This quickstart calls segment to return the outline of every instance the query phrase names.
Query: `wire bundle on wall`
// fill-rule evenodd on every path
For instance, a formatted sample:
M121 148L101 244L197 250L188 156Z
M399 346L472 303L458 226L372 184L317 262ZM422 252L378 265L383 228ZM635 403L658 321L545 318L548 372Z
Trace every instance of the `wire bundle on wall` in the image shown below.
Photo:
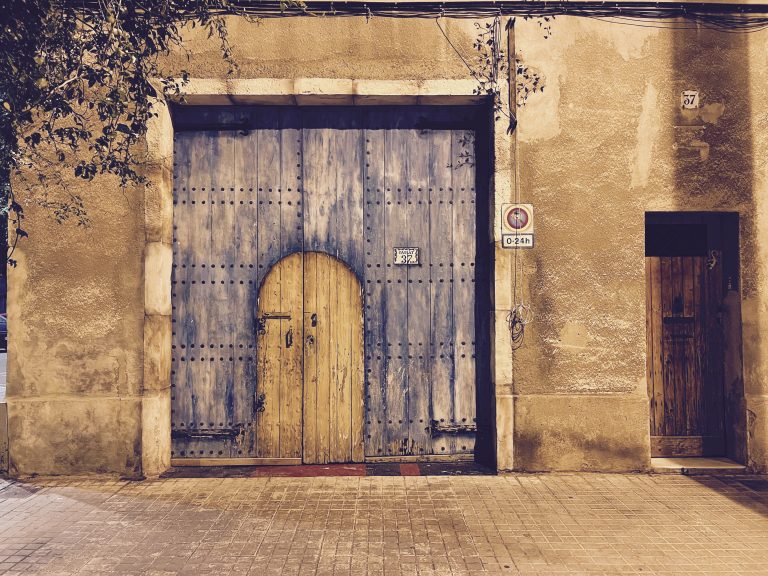
M496 16L545 17L568 15L608 20L620 23L661 28L682 29L692 28L691 23L730 32L751 32L768 28L768 6L757 4L699 3L603 2L573 2L565 0L550 2L528 1L456 1L432 2L428 1L386 2L350 0L336 2L307 0L305 9L285 5L278 1L252 0L232 0L230 4L234 11L264 18L308 15L380 17L399 18L433 18L439 16L453 18L474 19L491 18ZM221 13L230 12L222 8ZM688 23L679 21L684 18Z

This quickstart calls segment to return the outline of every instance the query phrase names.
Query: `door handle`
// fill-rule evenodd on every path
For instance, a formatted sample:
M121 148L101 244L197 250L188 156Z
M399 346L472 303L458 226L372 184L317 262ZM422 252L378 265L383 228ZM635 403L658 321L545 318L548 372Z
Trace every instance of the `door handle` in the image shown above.
M257 332L262 335L266 333L266 322L269 320L290 320L291 316L288 314L280 313L265 313L257 318Z
M316 327L317 325L317 314L315 313L313 313L310 318L311 320L311 327Z

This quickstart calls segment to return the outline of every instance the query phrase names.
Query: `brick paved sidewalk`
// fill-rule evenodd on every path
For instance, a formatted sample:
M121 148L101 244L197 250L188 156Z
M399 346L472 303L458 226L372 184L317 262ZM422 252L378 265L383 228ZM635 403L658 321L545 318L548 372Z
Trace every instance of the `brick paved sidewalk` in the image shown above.
M624 574L768 574L768 492L761 491L768 482L760 479L749 487L737 478L631 475L551 474L510 476L173 479L133 482L104 479L39 479L23 483L0 481L0 574L90 575L101 574L169 576L184 575L327 575Z

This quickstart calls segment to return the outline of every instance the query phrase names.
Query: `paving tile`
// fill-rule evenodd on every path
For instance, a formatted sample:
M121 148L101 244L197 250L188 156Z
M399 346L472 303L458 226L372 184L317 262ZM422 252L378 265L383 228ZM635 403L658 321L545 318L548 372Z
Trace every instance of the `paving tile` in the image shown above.
M422 467L419 476L324 476L324 472L310 477L176 477L140 482L125 482L107 478L39 478L26 482L0 481L0 574L166 576L199 575L393 575L446 576L506 574L768 574L768 496L759 479L600 474L426 475Z

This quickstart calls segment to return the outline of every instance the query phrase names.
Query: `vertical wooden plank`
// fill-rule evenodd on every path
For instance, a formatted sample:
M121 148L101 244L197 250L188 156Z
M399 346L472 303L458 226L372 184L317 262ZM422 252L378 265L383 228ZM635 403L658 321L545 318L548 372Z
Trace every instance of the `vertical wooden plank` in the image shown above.
M266 115L259 120L259 128L253 132L257 140L257 221L258 275L264 278L258 292L258 303L259 317L265 313L281 314L281 269L271 269L281 257L279 191L280 140L278 118L274 115ZM264 325L265 334L258 335L257 374L260 380L257 384L257 396L263 394L265 399L263 411L257 415L257 454L261 457L279 457L280 410L282 400L280 396L280 380L281 329L280 321L267 321Z
M341 293L340 281L344 278L338 274L338 270L332 263L328 255L323 256L323 269L329 278L331 290L329 312L329 370L330 378L328 386L329 401L328 406L329 431L328 442L328 462L338 462L341 457L340 439L341 433L341 424L338 413L339 397L339 384L343 367L343 353L340 349L339 333L342 329L342 311L345 305L344 300L345 295Z
M208 345L209 329L207 301L209 294L207 282L210 278L210 256L211 222L210 199L212 181L210 152L212 139L218 134L214 130L195 134L190 152L193 159L193 167L190 180L188 205L191 219L194 225L189 235L190 259L188 285L188 321L185 327L187 374L192 387L190 420L187 424L187 430L199 431L208 428L209 415L215 404L210 373L210 358ZM203 456L206 442L201 439L186 439L186 451L181 456ZM219 446L226 451L224 455L229 455L229 444L220 442Z
M645 263L645 276L646 284L645 288L646 300L646 382L649 398L650 434L655 436L655 406L656 400L654 396L653 363L654 352L653 329L653 313L652 290L653 283L652 266L652 258L646 256Z
M682 285L681 264L682 258L678 257L671 257L671 296L672 300L671 307L673 316L682 316L684 311L683 302L683 292Z
M386 444L385 455L409 454L408 403L409 399L407 373L408 363L407 267L393 265L394 247L406 247L408 241L407 198L407 183L405 179L404 154L406 147L405 133L397 127L393 119L385 133L385 203L386 307L385 342L387 411L386 416Z
M672 385L674 389L675 400L674 407L674 421L675 435L685 435L685 398L687 385L686 380L686 354L687 348L685 340L681 338L680 325L674 323L670 328L672 339L671 345L674 351L674 359L672 363ZM683 257L673 257L671 263L672 285L672 301L673 316L678 319L684 315L684 300Z
M338 161L334 130L327 128L333 123L333 111L310 109L303 112L303 179L304 201L304 249L308 251L334 251L337 227L336 192L336 168Z
M363 213L362 206L362 133L360 127L360 110L345 110L327 119L326 137L330 140L331 157L335 160L330 169L326 184L335 194L335 202L326 207L329 215L330 239L326 250L336 254L340 260L362 272L363 264L361 245ZM338 288L335 294L336 310L334 315L333 334L335 342L336 359L332 369L336 371L331 383L331 407L332 413L331 436L331 460L337 462L351 461L351 378L350 303L348 299L351 280L347 270L334 261L327 261L332 276L336 278Z
M314 345L307 344L305 378L305 421L304 430L305 462L345 462L363 458L362 427L362 366L362 304L360 286L354 273L338 260L326 254L312 252L305 254L305 334L314 338ZM313 314L318 314L313 327Z
M693 257L681 257L681 267L684 316L693 319L690 323L686 322L685 356L684 379L683 384L685 388L683 413L684 417L684 435L698 435L698 391L700 387L699 370L697 370L698 356L697 343L695 339L695 325L696 309L695 286L697 282L694 276L694 270Z
M448 130L431 131L430 180L430 242L431 330L431 390L432 418L440 425L446 425L455 419L453 396L454 369L453 354L453 286L452 282L453 244L453 201L451 165L452 135ZM455 453L455 436L443 434L432 438L432 452L438 454Z
M454 395L455 409L455 424L462 426L474 425L476 421L475 323L474 271L476 252L476 236L475 231L476 219L474 163L460 160L462 153L468 153L474 158L474 133L468 130L454 130L452 139L454 236L453 269L454 300L453 304L455 333L454 343L455 381ZM471 452L474 447L474 433L457 436L456 452Z
M281 224L280 229L281 257L302 250L303 246L302 203L302 136L300 111L296 108L283 107L277 109L276 113L279 119L280 135L280 158L279 165L280 181L278 186Z
M430 389L429 348L431 338L430 329L430 297L429 274L430 248L429 215L429 178L428 173L430 145L429 137L418 130L404 130L406 142L405 158L407 193L407 246L420 248L421 264L406 267L407 278L408 388L409 392L408 413L409 437L409 453L416 455L431 453L430 414Z
M318 383L317 392L316 424L317 434L317 463L326 463L330 461L331 416L331 397L332 359L335 355L332 339L332 330L333 314L335 310L334 296L336 287L330 273L321 273L326 267L326 260L328 256L324 254L317 254L317 261L318 272L317 279L317 307L316 312L318 317L316 330L317 356L317 379Z
M235 133L234 139L235 207L234 268L231 278L234 283L230 303L234 320L234 330L233 339L235 359L234 370L234 418L236 422L245 426L244 453L251 457L255 457L256 382L257 374L255 358L258 275L258 232L257 135L253 132Z
M189 188L193 166L191 152L193 136L190 132L177 133L174 139L174 213L173 238L174 260L172 271L172 355L171 388L172 406L171 411L172 431L184 430L191 419L193 385L188 373L187 354L187 324L191 319L188 310L189 289L188 278L188 271L191 260L189 241L190 231L192 227L189 200ZM180 456L185 449L183 440L174 438L172 448L172 456Z
M336 276L336 295L337 307L334 319L334 334L336 345L336 378L331 384L335 390L335 394L332 418L334 419L335 432L332 436L332 462L346 462L351 461L351 423L352 407L351 390L352 354L351 341L352 325L354 314L352 310L353 300L352 288L354 283L354 277L351 271L339 262L328 259L328 265L334 270L328 272Z
M334 252L338 249L339 226L338 219L340 213L337 182L340 158L339 137L333 110L304 110L303 123L303 179L305 220L304 225L304 248L309 251ZM335 270L330 268L326 255L318 258L318 269L329 270L318 285L318 301L319 305L317 333L318 355L318 408L317 415L318 437L318 461L323 463L333 461L338 437L338 422L334 415L337 402L338 353L335 335L338 310L338 293Z
M258 130L254 130L257 140L257 176L258 218L257 228L258 234L258 256L259 277L262 278L281 257L281 247L280 196L278 189L280 184L280 134L278 128L278 118L273 116L264 118Z
M660 257L660 270L661 309L662 317L667 317L672 315L672 298L671 257Z
M357 300L353 292L358 285L355 274L364 274L363 233L363 211L364 195L363 188L364 148L361 110L352 108L337 116L337 126L335 144L337 148L336 156L339 160L336 169L337 213L337 257L349 266L351 270L338 262L331 262L337 269L340 294L344 301L340 302L339 333L339 376L337 413L339 426L339 461L352 461L352 426L353 404L352 391L354 386L353 375L356 358L353 359L353 336L356 311L353 307Z
M687 317L692 317L695 313L695 301L694 288L695 280L693 274L693 257L683 257L681 261L682 287L683 309L683 315Z
M280 308L290 319L280 319L281 338L280 343L280 384L279 447L280 457L289 458L301 457L301 429L303 385L302 367L303 357L303 254L298 252L284 258L280 263Z
M370 456L382 456L385 452L385 420L387 411L385 357L387 300L385 288L387 259L385 241L385 132L381 125L382 121L381 111L366 112L365 150L365 209L364 244L366 264L364 277L365 299L365 384L365 455Z
M344 109L343 112L335 115L329 133L335 164L331 167L335 180L336 201L334 209L328 211L333 219L334 213L336 220L332 243L326 249L348 265L358 274L362 276L364 270L363 237L363 188L364 148L362 124L362 112L357 109Z
M692 412L693 435L704 435L706 431L702 425L703 403L703 389L705 385L705 376L707 357L707 345L705 336L706 316L706 305L704 299L706 278L705 274L706 262L704 257L692 257L693 296L694 300L693 306L694 312L694 342L696 375L695 376L696 385L692 392L689 402L689 408Z
M664 389L662 343L662 314L661 275L661 259L657 257L648 258L650 266L650 299L651 307L650 314L652 326L651 340L653 345L652 350L652 380L653 384L652 395L652 405L653 413L652 420L655 425L651 435L662 435L664 431Z
M660 257L660 264L661 279L660 286L662 314L662 326L663 390L664 401L663 414L663 430L662 435L675 435L675 398L673 364L674 352L668 326L663 323L664 318L672 316L672 257Z
M211 140L217 137L217 133L213 131L205 131L197 134L193 141L191 152L194 162L191 184L190 211L195 227L190 233L191 264L189 286L189 309L191 316L191 322L187 323L187 344L188 376L194 388L194 393L191 397L192 411L188 427L196 429L205 428L206 424L205 419L216 401L213 394L210 370L210 355L206 353L209 332L208 311L208 302L209 292L203 282L210 280L210 252L212 223L210 205L212 180L211 175L212 167L210 155Z
M264 396L264 410L257 414L256 452L258 457L279 457L280 408L281 346L282 333L279 320L263 320L257 338L257 394ZM258 302L258 316L281 314L281 268L279 264L268 272L259 291Z
M234 234L234 138L231 132L217 132L209 142L210 172L210 208L211 220L210 255L208 261L209 279L201 281L206 288L200 288L207 294L208 320L207 350L211 381L211 401L206 414L207 426L212 429L232 428L234 424L233 334L234 330L230 304L230 278L234 268L232 242ZM239 454L230 454L233 458Z
M699 427L703 435L709 435L712 428L710 420L712 398L711 383L712 362L710 360L714 352L713 347L715 343L711 336L711 319L712 311L711 307L713 270L709 268L706 257L701 263L702 273L700 278L701 284L701 305L700 332L698 341L699 347L699 355L702 366L701 385L699 403Z
M351 368L350 372L351 422L351 458L353 462L364 462L364 361L363 310L362 289L354 274L350 272L350 291L349 295L350 309L350 317L349 321L351 338L350 347Z
M723 295L722 260L722 253L719 249L714 254L714 266L705 266L706 336L706 351L705 356L706 368L705 377L702 383L702 428L706 436L717 438L724 438L724 394L723 371L723 336L720 321L720 317Z
M306 252L304 256L304 355L303 378L304 383L303 418L303 463L318 463L318 355L317 332L318 252Z

